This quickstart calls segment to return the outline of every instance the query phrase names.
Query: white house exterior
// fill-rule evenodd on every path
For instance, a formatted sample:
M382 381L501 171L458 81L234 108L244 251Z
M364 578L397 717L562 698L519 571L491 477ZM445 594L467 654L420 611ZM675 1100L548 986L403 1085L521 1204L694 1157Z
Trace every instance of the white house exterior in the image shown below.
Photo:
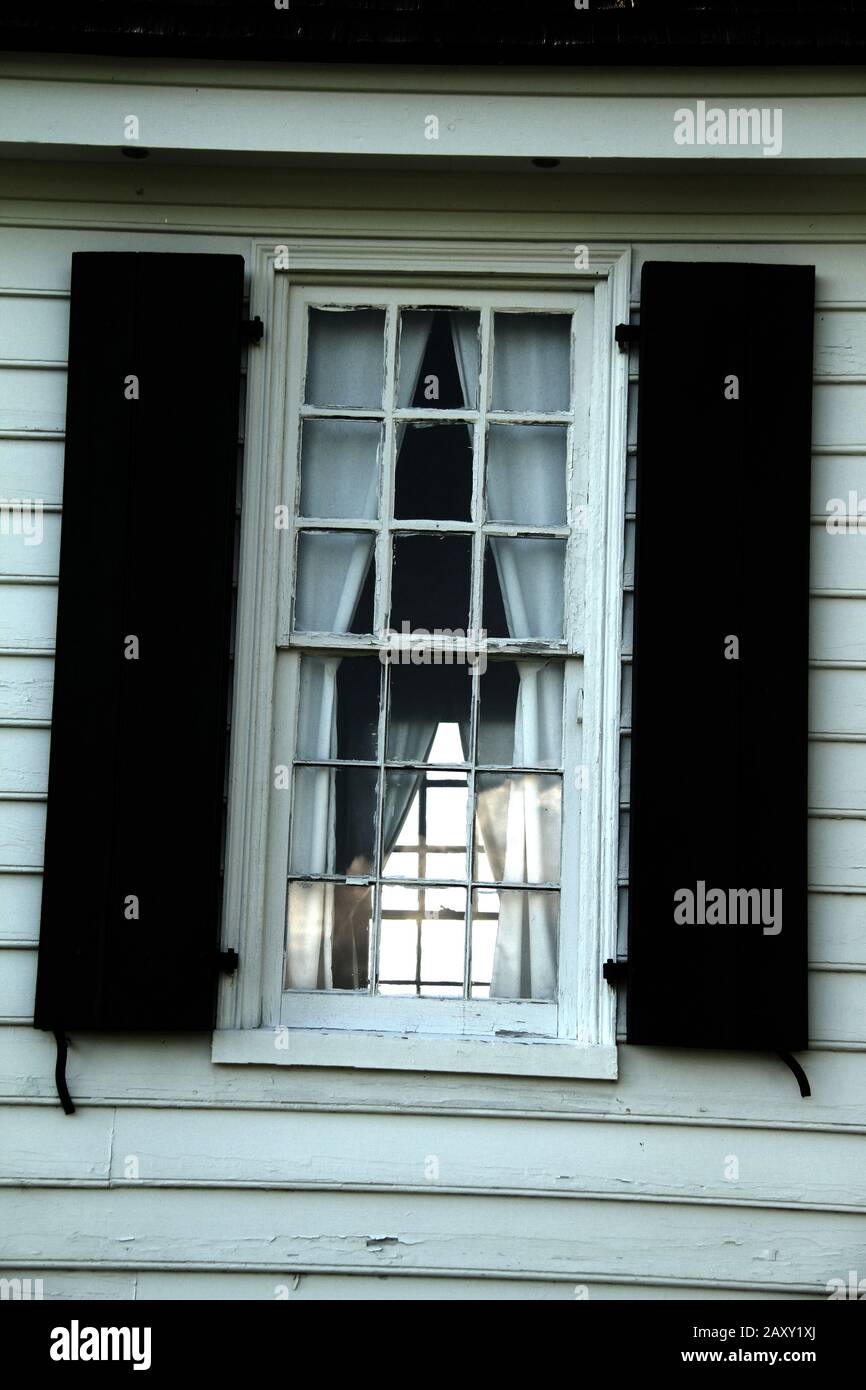
M861 526L827 527L832 511L856 516L866 489L866 204L862 176L866 78L861 67L443 67L7 52L0 60L0 495L6 507L0 555L0 1276L42 1279L45 1299L817 1300L866 1266L866 1069L866 539ZM471 312L572 309L592 392L571 402L570 539L579 533L582 498L603 498L566 588L566 735L558 989L544 1004L445 997L349 1000L305 976L306 990L284 990L285 863L292 792L274 792L271 769L292 765L298 648L289 625L291 570L273 508L292 505L283 471L300 402L294 367L303 351L298 304L449 307ZM33 1028L61 524L71 255L82 252L216 253L243 256L250 315L264 319L264 339L247 350L223 946L239 950L239 970L223 979L213 1032L70 1033L67 1081L77 1112L67 1117L56 1100L54 1038ZM809 1049L798 1052L811 1097L772 1052L631 1046L601 962L627 954L630 674L638 351L618 352L612 329L640 317L641 267L654 261L815 266L808 782ZM752 143L706 143L708 109L775 111ZM40 499L41 541L13 518L23 500ZM588 765L604 773L581 803L571 771ZM161 526L184 530L167 477ZM185 690L167 696L183 719Z

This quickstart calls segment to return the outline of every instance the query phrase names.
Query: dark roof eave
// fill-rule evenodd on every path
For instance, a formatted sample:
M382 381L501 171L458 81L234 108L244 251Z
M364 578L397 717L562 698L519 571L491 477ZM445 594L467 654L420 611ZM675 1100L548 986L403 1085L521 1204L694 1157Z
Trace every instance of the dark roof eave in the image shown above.
M588 10L576 11L564 0L535 0L531 6L475 9L465 0L337 0L290 0L289 9L277 9L273 0L15 0L5 0L0 18L0 48L8 51L271 62L499 66L720 66L857 65L866 63L866 19L855 0L748 0L656 0L644 8L645 0L591 0Z

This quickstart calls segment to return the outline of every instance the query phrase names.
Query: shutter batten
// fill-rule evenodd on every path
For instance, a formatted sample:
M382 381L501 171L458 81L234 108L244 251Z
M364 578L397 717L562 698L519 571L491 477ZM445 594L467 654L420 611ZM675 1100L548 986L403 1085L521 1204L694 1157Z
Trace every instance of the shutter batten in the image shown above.
M700 1047L800 1049L807 1045L807 738L813 267L648 263L642 271L641 306L630 847L627 1038L629 1042Z
M73 255L67 417L55 676L35 1025L52 1030L206 1029L212 1026L219 959L220 885L240 373L243 258L223 255L84 253Z

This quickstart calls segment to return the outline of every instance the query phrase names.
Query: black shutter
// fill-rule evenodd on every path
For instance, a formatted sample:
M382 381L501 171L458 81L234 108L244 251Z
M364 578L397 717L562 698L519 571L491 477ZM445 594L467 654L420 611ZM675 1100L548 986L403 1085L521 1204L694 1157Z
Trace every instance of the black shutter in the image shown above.
M641 304L628 971L628 1041L652 1044L793 1050L807 1046L806 854L807 838L807 719L813 267L650 263L642 271ZM693 892L694 917L700 916L700 886L726 894L724 924L677 923L689 910L681 889ZM730 898L731 890L768 890L761 919L753 902ZM781 931L775 933L773 890L781 890ZM702 915L711 919L720 906L715 897Z
M73 255L68 390L56 663L35 1025L51 1029L206 1029L212 1025L217 969L240 367L243 260L240 256L82 253Z

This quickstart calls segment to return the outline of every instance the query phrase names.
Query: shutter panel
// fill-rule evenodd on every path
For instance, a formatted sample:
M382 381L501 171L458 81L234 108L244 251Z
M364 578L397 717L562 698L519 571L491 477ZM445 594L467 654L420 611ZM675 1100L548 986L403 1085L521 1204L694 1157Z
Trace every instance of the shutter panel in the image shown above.
M217 972L233 544L237 469L243 258L220 255L86 253L73 255L66 440L55 679L35 1025L52 1029L206 1029L212 1026ZM131 636L138 640L138 659L127 659ZM135 376L140 399L127 399Z
M628 1041L638 1043L792 1051L807 1046L806 850L807 846L807 720L813 267L648 263L642 271L641 305L628 970ZM692 890L696 920L702 907L700 886L725 892L725 919L712 920L718 899L705 904L706 925L677 923L673 912L689 909L679 890ZM736 890L767 889L760 920L754 903L729 897ZM781 931L774 933L774 891L781 890ZM740 399L725 399L725 381L737 376ZM738 660L726 656L730 637L739 639Z

